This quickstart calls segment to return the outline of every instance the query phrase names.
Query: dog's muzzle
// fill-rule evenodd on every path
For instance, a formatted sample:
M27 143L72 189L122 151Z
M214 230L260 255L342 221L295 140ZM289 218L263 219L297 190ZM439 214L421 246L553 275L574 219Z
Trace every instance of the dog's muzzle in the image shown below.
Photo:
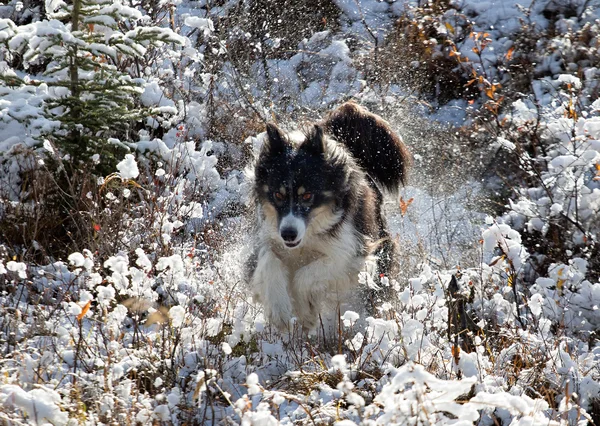
M300 245L304 236L306 229L306 227L303 220L297 217L290 213L283 218L279 229L279 233L284 243L287 248L294 248Z
M293 248L299 245L302 239L298 239L298 233L297 229L290 227L285 227L280 230L280 234L283 240L285 245L290 248Z

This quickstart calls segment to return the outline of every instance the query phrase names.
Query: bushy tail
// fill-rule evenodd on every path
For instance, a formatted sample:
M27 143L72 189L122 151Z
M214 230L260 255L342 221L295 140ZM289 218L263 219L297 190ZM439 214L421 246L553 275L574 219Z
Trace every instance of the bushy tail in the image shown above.
M395 134L388 123L380 117L368 111L362 107L352 102L347 102L329 114L322 124L331 135L340 143L344 144L349 150L355 159L367 174L389 192L396 193L401 185L405 185L407 178L407 170L412 161L411 155L399 136Z

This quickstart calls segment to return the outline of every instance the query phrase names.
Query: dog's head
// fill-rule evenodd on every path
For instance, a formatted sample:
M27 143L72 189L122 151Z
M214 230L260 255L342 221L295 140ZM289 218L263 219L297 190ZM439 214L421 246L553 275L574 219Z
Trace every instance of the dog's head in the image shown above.
M304 134L302 140L295 143L272 123L267 128L267 138L262 148L255 167L255 193L263 211L266 221L270 223L285 246L291 249L301 246L312 235L319 234L330 229L341 220L341 208L338 201L342 199L347 180L345 165L347 158L344 150L336 146L335 142L329 140L320 126L316 125Z

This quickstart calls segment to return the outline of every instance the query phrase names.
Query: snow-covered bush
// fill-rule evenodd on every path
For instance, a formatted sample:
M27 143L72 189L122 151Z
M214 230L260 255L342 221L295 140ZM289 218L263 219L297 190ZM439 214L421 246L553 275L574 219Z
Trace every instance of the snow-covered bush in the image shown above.
M104 157L101 164L111 167L110 159L119 141L111 141L111 137L130 138L136 122L144 117L138 100L144 89L143 74L138 62L155 46L170 43L184 44L184 39L169 29L142 25L145 16L138 10L118 2L100 0L91 2L76 0L71 5L61 2L46 3L46 19L19 26L5 18L0 24L2 33L1 40L5 45L2 79L8 88L7 116L22 123L30 130L25 145L44 142L44 146L57 147L60 156L69 155L77 168L81 162L90 164L89 157L95 154ZM26 103L42 103L40 110L22 111L20 116L13 114L14 102L24 97ZM9 137L21 137L19 133L11 134L3 133L4 144Z
M0 88L0 284L0 422L36 424L399 424L524 424L531 425L599 423L600 395L598 244L599 185L597 31L598 12L592 1L480 2L475 0L431 2L334 1L314 13L314 1L142 2L11 2L0 6L0 69L4 83ZM362 318L355 311L342 312L335 335L309 334L297 327L283 334L271 328L244 284L247 228L242 206L244 188L241 170L266 119L292 126L318 117L349 96L382 113L402 132L415 154L413 187L404 189L398 202L386 202L391 233L400 241L402 270L397 276L380 278L392 297L375 307L374 317ZM78 133L101 144L80 155L90 166L81 168L61 142ZM78 78L79 101L108 107L102 113L74 119L72 75ZM55 171L74 169L69 181L58 183ZM64 196L72 201L66 209L51 210ZM73 17L77 3L82 6L76 26ZM432 119L449 121L452 125L431 123Z
M0 147L0 185L2 233L25 251L48 251L51 256L68 254L60 246L74 247L82 244L91 248L97 225L94 198L98 195L96 181L113 171L116 164L131 147L124 143L139 138L138 133L145 127L154 132L153 123L161 122L167 129L174 126L166 118L179 115L177 105L162 100L164 92L151 84L144 71L156 66L156 62L144 59L152 54L158 57L166 45L184 45L186 40L170 29L155 25L137 8L118 2L100 0L89 2L76 1L68 5L63 2L46 2L45 18L23 25L17 25L8 18L0 21L0 40L5 48L0 51L3 100L0 106Z

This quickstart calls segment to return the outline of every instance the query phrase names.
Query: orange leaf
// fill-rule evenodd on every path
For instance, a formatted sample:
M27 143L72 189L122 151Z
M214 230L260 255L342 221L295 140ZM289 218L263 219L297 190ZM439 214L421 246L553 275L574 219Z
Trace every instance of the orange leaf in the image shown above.
M414 196L409 199L410 200L404 201L403 197L400 197L400 202L399 200L400 205L401 215L403 216L405 215L407 210L410 205L414 200Z
M506 58L507 60L511 60L512 57L515 49L515 47L513 46L509 48L506 54Z
M88 301L82 309L81 313L76 317L78 321L82 322L81 321L86 314L89 310L91 305L91 301L92 300Z
M456 364L457 362L457 365L460 359L460 347L455 345L452 345L452 347L451 351L452 355L455 360Z

